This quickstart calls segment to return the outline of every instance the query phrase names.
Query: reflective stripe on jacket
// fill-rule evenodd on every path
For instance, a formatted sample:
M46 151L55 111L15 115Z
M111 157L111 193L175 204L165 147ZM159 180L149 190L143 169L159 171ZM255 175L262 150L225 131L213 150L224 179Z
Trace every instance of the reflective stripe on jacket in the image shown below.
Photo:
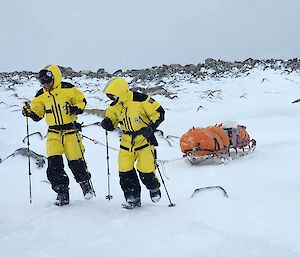
M130 149L134 148L135 149L147 144L147 140L141 135L135 136L133 141L133 136L126 132L134 132L138 131L142 128L153 125L156 125L155 128L162 122L164 118L163 116L164 112L160 104L153 99L146 95L140 93L129 91L130 95L129 99L124 103L120 101L114 102L107 108L106 113L106 117L111 120L115 128L120 125L121 130L125 132L121 137L121 145Z
M45 68L52 72L54 77L54 84L52 90L48 91L43 88L40 89L32 101L31 106L32 111L41 119L46 115L46 121L49 126L60 125L71 123L77 120L77 115L66 114L65 107L66 103L68 103L78 107L79 109L84 110L86 105L86 101L84 95L81 91L71 84L67 82L62 82L62 77L61 73L59 69L56 65L52 65Z

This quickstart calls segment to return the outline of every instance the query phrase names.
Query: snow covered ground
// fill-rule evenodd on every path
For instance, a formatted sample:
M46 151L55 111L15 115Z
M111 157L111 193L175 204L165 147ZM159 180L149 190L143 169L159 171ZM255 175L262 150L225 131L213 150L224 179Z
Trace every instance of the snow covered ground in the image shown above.
M264 70L257 68L246 77L201 81L197 83L178 82L174 88L168 88L179 96L171 100L160 95L153 96L166 110L166 119L159 128L167 135L180 136L193 126L204 127L227 120L233 120L245 125L251 136L257 140L257 147L254 153L237 160L222 164L210 162L192 166L182 160L178 139L172 138L172 147L162 138L158 137L159 142L158 155L160 160L172 160L159 166L172 201L177 207L169 208L169 202L164 190L161 202L152 204L146 189L142 187L142 208L131 210L122 209L123 195L118 182L117 163L117 151L109 150L110 160L112 201L106 200L107 186L106 147L84 139L87 161L97 197L89 201L84 200L79 186L74 180L67 166L66 170L70 177L70 190L71 204L62 208L51 205L56 196L46 181L46 165L40 169L31 160L32 178L32 204L29 203L28 160L22 156L12 157L0 163L0 257L77 257L88 256L119 257L154 257L197 257L201 256L214 257L300 257L300 163L299 159L300 139L300 103L290 104L300 97L300 77L297 73L285 74L280 71ZM3 159L20 147L26 147L22 140L26 135L26 122L20 111L25 99L32 99L39 87L35 79L28 80L23 78L19 84L11 86L9 81L0 83L0 157ZM88 102L88 108L104 108L109 104L101 91L106 81L81 77L72 80L85 92ZM83 129L83 134L105 144L105 132L97 126L91 126ZM200 192L195 198L189 198L196 187L219 185L227 190L229 198L223 197L222 193L217 191ZM45 155L45 140L32 135L30 149ZM39 131L45 136L47 129L45 120L38 123L29 121L30 133ZM98 116L82 115L78 119L86 124L102 120ZM118 148L118 132L111 132L109 136L109 146ZM216 91L206 98L208 90Z

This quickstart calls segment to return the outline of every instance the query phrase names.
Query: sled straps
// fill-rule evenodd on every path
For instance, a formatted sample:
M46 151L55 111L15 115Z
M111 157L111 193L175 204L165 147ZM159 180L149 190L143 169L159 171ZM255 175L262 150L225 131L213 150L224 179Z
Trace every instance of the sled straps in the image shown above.
M216 138L214 138L215 148L214 150L220 150L220 146L219 143Z
M220 146L216 138L214 138L215 146L214 150L200 147L200 143L198 143L195 145L197 146L189 149L184 150L184 153L194 152L192 153L199 151L207 151L213 153L217 150L220 150Z

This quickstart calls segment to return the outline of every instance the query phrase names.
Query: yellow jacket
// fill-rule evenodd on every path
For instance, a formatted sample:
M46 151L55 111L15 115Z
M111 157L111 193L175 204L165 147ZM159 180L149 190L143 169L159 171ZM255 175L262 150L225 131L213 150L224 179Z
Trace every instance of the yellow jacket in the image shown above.
M49 92L42 87L37 93L31 104L31 108L35 115L34 121L37 121L41 119L46 115L46 121L49 126L63 125L75 122L77 119L77 114L66 114L65 108L66 102L77 107L83 111L86 105L86 101L83 93L70 83L66 82L62 82L62 75L60 70L58 66L54 65L51 65L45 68L53 73L54 79L54 84L51 90Z
M119 98L111 104L106 111L106 117L110 119L115 129L119 124L123 133L121 140L121 146L131 149L136 149L147 144L147 141L141 134L135 135L135 132L137 132L142 128L149 126L155 130L164 119L164 110L158 102L144 94L132 91L128 89L128 83L124 79L118 78L112 80L104 91L104 93L114 95Z

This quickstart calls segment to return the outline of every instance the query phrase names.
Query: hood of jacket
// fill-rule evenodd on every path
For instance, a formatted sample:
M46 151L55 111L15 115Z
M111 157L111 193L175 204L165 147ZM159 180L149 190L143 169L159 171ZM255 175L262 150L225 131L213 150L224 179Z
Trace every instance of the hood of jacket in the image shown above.
M60 68L56 65L49 65L44 68L46 70L47 70L51 71L53 75L54 79L54 83L53 86L50 91L55 89L61 86L62 78L62 74Z
M132 99L132 92L129 90L127 81L126 80L122 78L114 77L109 80L105 88L104 89L104 93L107 94L111 94L118 97L121 102L125 103L129 100Z

